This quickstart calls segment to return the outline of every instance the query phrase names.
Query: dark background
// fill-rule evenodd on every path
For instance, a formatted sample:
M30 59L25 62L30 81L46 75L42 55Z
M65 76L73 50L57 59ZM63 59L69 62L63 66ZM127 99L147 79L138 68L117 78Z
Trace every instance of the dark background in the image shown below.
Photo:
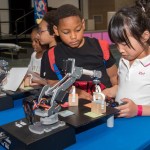
M27 13L33 10L31 2L31 0L9 0L9 7L10 11L9 9L10 25L10 33L15 34L16 32L15 23L16 19L17 19ZM18 34L19 34L29 28L35 24L34 19L34 12L31 13L31 14L24 18L20 20L19 21L17 24L17 28ZM32 31L28 31L29 33Z

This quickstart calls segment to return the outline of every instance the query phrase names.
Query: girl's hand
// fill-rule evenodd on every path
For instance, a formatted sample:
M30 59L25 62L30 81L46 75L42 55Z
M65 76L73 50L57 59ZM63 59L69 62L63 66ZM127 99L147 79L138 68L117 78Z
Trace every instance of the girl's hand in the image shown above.
M123 117L128 118L133 117L137 115L137 105L130 99L125 98L121 100L123 101L122 102L126 104L121 105L117 107L115 107L119 110L119 114L118 117Z

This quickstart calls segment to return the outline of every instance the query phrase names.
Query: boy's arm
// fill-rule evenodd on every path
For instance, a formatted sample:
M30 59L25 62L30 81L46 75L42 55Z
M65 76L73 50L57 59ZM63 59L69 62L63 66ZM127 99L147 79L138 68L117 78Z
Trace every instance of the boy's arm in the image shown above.
M85 91L81 89L77 88L76 87L76 91L78 95L79 99L83 99L90 100L90 102L93 98L93 96L89 93L88 93Z
M47 80L47 84L51 85L49 86L53 86L60 80L48 80L47 78L46 82Z
M30 71L29 70L24 80L24 82L25 86L29 86L42 85L46 85L47 84L46 80L40 77L40 75L34 72Z
M118 77L117 66L114 64L112 67L108 68L107 69L107 73L110 79L112 86L117 85L118 85Z
M110 79L112 86L111 88L107 88L102 91L106 96L107 97L109 97L114 98L116 95L118 88L118 76L117 71L117 67L115 64L109 68L107 68L107 73Z

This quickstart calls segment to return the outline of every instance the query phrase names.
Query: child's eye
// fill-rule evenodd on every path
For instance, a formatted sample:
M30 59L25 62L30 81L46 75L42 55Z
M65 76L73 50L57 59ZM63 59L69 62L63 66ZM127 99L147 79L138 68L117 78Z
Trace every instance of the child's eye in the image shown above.
M69 34L69 31L65 30L61 32L64 34Z
M128 45L125 43L120 43L121 45L126 46Z
M70 32L63 32L64 34L68 34Z
M80 29L77 29L76 32L80 32L81 31L81 27Z
M39 40L37 39L33 40L37 43L39 43Z
M128 45L124 42L120 43L116 43L116 46L119 50L119 46L124 46L124 47Z

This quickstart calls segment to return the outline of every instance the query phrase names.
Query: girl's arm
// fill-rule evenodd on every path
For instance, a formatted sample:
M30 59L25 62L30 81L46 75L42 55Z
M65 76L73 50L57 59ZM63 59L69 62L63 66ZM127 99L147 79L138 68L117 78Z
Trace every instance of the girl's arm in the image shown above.
M150 106L146 105L140 105L140 106L135 104L131 99L124 98L123 100L122 98L122 102L126 104L121 105L117 107L115 107L119 110L119 114L118 117L124 117L128 118L136 116L139 114L142 116L150 116Z

